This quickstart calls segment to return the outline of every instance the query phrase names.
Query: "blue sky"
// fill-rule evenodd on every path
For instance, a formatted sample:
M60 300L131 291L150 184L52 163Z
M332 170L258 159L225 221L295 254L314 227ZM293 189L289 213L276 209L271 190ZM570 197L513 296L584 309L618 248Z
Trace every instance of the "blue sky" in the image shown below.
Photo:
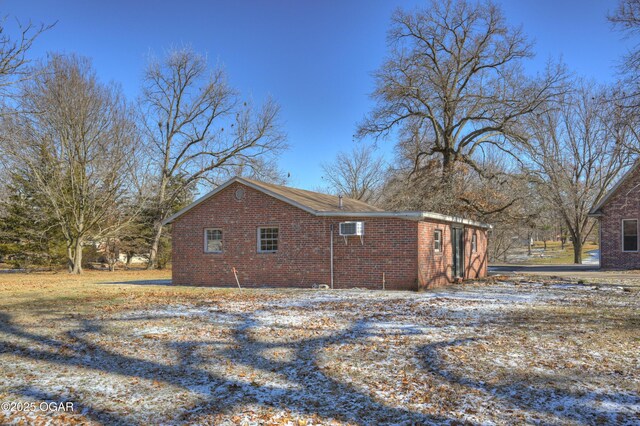
M231 85L258 102L270 95L281 105L284 128L288 135L290 150L281 157L281 167L291 174L290 185L312 189L322 186L320 163L331 161L338 151L351 149L356 125L373 106L368 94L374 89L371 74L382 62L386 53L386 34L391 14L398 7L410 9L427 3L422 1L376 0L330 0L316 1L290 0L180 1L0 0L0 11L24 21L59 23L38 40L31 53L33 57L42 58L49 51L75 53L90 57L100 77L105 81L119 82L130 99L136 98L147 55L151 53L160 54L172 45L190 44L198 51L207 53L211 63L223 65L229 74ZM611 29L605 15L616 8L617 0L499 0L510 24L523 26L524 31L535 41L536 58L528 63L527 68L532 73L540 70L548 59L562 58L572 72L602 82L615 80L615 64L632 43ZM381 153L392 158L393 140L380 144Z

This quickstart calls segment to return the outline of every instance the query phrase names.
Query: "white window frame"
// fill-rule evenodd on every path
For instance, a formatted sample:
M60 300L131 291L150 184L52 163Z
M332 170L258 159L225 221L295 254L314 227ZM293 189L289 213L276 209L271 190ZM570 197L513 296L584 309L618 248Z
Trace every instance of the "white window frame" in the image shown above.
M640 248L640 235L639 231L640 221L637 219L630 218L628 219L622 219L621 222L621 246L622 252L638 252ZM624 231L624 222L627 221L635 221L636 223L636 250L625 250L624 245L625 236Z
M204 253L223 253L224 247L224 233L222 229L220 228L205 228L203 233L204 241ZM208 231L220 231L222 237L220 241L221 241L222 249L218 251L212 251L208 250Z
M262 226L257 228L257 252L260 253L275 253L278 251L280 244L279 245L280 236L279 227L277 226ZM276 250L262 250L261 247L261 240L262 242L261 234L261 230L263 230L264 229L276 229L278 233L277 235L276 242L277 247Z
M471 251L472 253L476 253L477 251L477 235L475 232L472 234L471 243Z
M434 252L438 253L442 253L443 239L443 233L442 229L435 229L433 234L434 242L433 249L434 247ZM436 247L436 242L438 242L440 247ZM436 239L436 235L439 235L439 239Z

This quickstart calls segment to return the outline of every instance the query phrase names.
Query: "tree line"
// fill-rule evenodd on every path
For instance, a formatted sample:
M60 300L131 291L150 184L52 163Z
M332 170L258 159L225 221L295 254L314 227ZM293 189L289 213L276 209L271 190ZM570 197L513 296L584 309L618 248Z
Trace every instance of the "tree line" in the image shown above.
M276 181L281 175L275 162L278 154L286 147L284 134L279 123L279 106L271 99L258 106L243 98L229 85L224 70L209 67L204 56L186 47L171 50L163 57L150 59L144 75L140 97L133 102L126 99L117 85L101 83L88 58L51 53L45 61L29 64L25 60L4 72L7 80L14 77L0 114L0 132L2 156L3 192L0 228L0 254L19 265L57 265L65 262L70 273L81 273L88 248L98 249L112 269L122 253L129 259L136 255L146 257L149 268L162 267L168 261L169 243L162 222L173 213L193 201L194 195L204 187L217 184L233 175L239 174ZM32 42L48 28L42 27L25 38L10 43L0 53L10 63L12 56L24 57Z
M344 152L323 167L328 188L393 209L429 210L473 218L495 225L489 242L492 259L502 259L518 241L538 235L545 241L557 237L574 245L574 263L582 263L582 246L594 232L595 221L587 216L589 211L636 160L639 146L637 132L640 49L636 48L624 59L618 81L608 85L586 80L572 72L561 62L549 62L544 70L533 76L524 73L524 63L534 55L533 47L521 28L509 25L499 7L491 2L431 1L426 7L410 12L399 10L393 16L388 35L389 52L381 67L375 73L374 109L358 124L356 137L372 137L377 141L395 141L396 158L383 168L371 145L355 147L352 152ZM633 36L640 28L640 0L623 0L608 18L614 28Z
M473 218L494 224L491 241L492 256L497 259L510 249L516 235L537 233L558 235L573 242L576 262L581 262L581 248L594 229L588 211L633 162L638 151L638 53L632 52L625 58L620 80L614 85L597 84L572 74L564 64L551 62L534 77L524 71L524 63L534 55L534 47L521 28L509 25L497 4L450 0L429 2L421 9L394 12L388 34L388 54L374 76L373 108L357 125L356 138L395 144L395 158L385 161L374 152L374 145L361 142L350 152L340 153L334 162L323 165L326 190L396 210L428 210ZM29 60L30 46L55 27L24 25L13 39L0 27L0 155L0 257L17 265L67 266L69 272L82 273L85 253L95 248L112 269L120 256L144 256L149 268L164 267L170 255L169 237L162 221L194 200L195 195L237 174L274 182L286 181L276 161L287 145L277 102L269 99L258 106L231 87L224 69L209 66L204 56L188 47L172 48L163 56L149 58L137 100L126 99L119 86L100 81L89 59L72 54L50 53L45 60ZM632 36L639 29L640 1L622 0L609 19L613 26Z

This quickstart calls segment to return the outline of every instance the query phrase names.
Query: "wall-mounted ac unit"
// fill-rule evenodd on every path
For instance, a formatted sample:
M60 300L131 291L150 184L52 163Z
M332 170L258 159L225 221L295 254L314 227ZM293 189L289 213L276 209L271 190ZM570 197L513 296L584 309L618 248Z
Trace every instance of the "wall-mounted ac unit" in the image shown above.
M339 225L339 235L344 236L360 236L364 235L364 222L341 222Z

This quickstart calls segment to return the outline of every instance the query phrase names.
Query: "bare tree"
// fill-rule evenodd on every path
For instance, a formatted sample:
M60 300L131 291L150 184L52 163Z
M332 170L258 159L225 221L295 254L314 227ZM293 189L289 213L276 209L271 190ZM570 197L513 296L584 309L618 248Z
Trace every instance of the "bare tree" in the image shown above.
M321 164L324 174L323 178L326 182L330 192L369 203L376 204L380 198L382 187L384 183L386 166L383 158L375 155L374 147L370 145L359 144L349 152L340 152L331 163Z
M549 99L556 97L563 89L564 72L562 67L549 67L543 77L532 79L524 77L521 67L521 61L532 56L531 46L520 29L508 26L499 8L490 2L472 3L462 0L432 0L426 8L409 13L399 10L394 14L388 37L391 51L387 60L375 74L376 88L372 95L378 104L359 127L358 136L386 137L396 130L400 141L408 142L415 147L412 174L421 173L423 169L433 167L433 159L437 160L441 171L440 188L455 197L453 189L457 164L465 164L481 174L486 174L476 160L478 153L488 144L510 153L511 143L522 141L519 123L528 116L541 109ZM443 210L451 208L443 205Z
M233 177L238 176L262 181L279 185L285 185L289 177L279 166L277 162L277 157L273 156L254 157L249 163L240 162L236 165L219 169L212 173L211 181L218 182L223 182Z
M0 22L0 97L2 97L2 105L6 102L7 95L12 94L12 90L16 83L27 79L33 70L28 69L28 65L30 61L27 55L36 39L44 32L51 28L54 25L35 25L31 23L23 24L16 20L17 33L17 37L13 37L9 34L10 30L7 25L8 17L5 16ZM9 169L4 155L0 155L0 197L5 199L8 191L6 185L10 178ZM2 113L6 112L11 109L3 108ZM5 193L4 198L2 193Z
M30 61L27 54L36 39L44 32L53 27L54 24L50 25L35 25L30 22L25 25L16 20L17 32L17 37L11 37L8 33L7 24L7 16L0 23L0 94L6 95L9 88L17 82L23 81L29 77L31 72L27 67Z
M609 21L616 27L623 31L628 36L637 36L640 32L640 0L620 0L617 8L614 13L608 16ZM632 93L626 94L637 96L637 86L640 82L640 45L636 44L635 48L630 50L625 56L621 65L621 70L626 77L628 82L635 86Z
M146 71L141 105L150 151L155 167L155 198L156 208L153 239L150 247L149 268L155 267L158 248L163 230L162 222L172 214L176 199L191 187L207 182L215 185L217 173L241 165L246 169L258 164L266 158L280 152L285 146L285 137L278 125L279 106L269 99L257 110L248 102L241 101L237 92L230 87L223 69L210 69L205 58L189 48L172 49L162 60L151 60Z
M629 147L634 150L636 154L640 153L640 135L637 130L640 124L640 116L638 112L640 108L640 43L636 43L634 47L630 49L619 64L620 78L618 86L610 97L614 103L618 105L624 115L623 122L634 136L630 143ZM619 0L618 6L614 13L607 16L611 23L628 37L637 37L640 33L640 0Z
M618 6L613 14L609 14L608 18L613 24L622 26L623 30L628 30L634 32L638 32L640 29L640 0L619 0Z
M130 181L131 162L134 157L135 129L129 117L129 111L118 87L100 84L88 60L74 56L53 55L34 77L22 85L16 113L3 116L3 133L1 141L14 173L29 177L34 184L39 201L45 205L54 217L65 238L69 272L82 273L82 246L89 238L98 239L119 228L124 220L118 209L120 203L126 200L129 195L127 186Z
M629 136L628 127L620 123L621 109L608 101L604 89L594 89L592 84L580 83L575 93L566 95L556 110L548 111L532 120L530 127L532 133L527 152L522 156L527 171L538 188L538 196L544 198L561 216L570 234L574 248L574 263L582 263L582 248L594 225L594 221L588 217L589 210L601 200L611 186L619 177L620 173L633 162L626 141Z

